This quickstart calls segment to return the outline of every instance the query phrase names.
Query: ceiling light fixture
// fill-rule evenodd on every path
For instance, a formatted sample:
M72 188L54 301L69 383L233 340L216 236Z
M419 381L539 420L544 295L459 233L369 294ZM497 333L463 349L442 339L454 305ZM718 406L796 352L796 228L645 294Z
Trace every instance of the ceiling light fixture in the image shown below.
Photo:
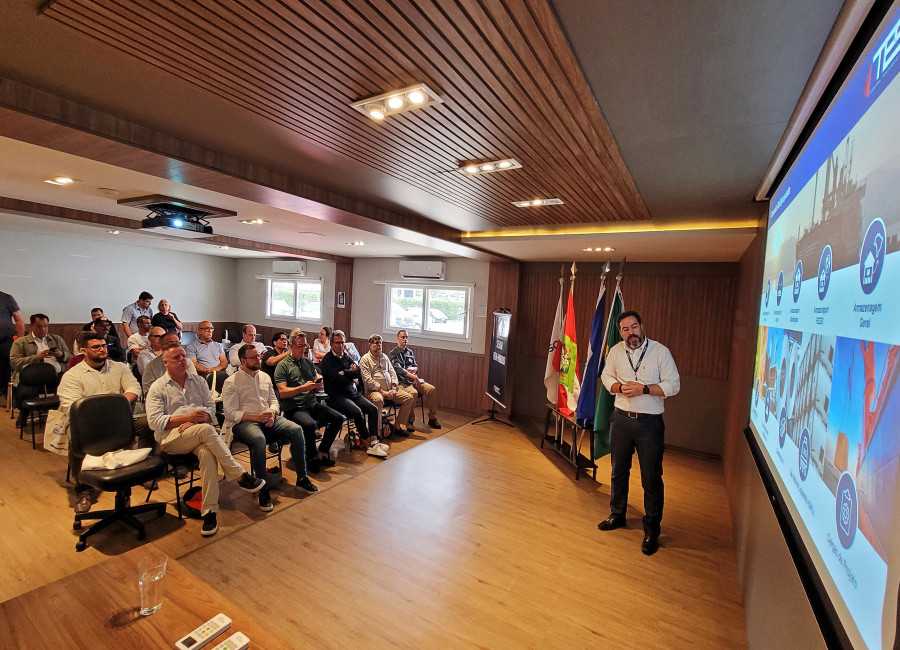
M352 103L352 108L375 120L379 121L389 116L405 112L409 110L427 107L444 101L425 84L421 83L399 90L386 93Z
M613 252L615 249L611 247L603 247L605 248L597 247L593 248L590 247L581 249L586 252Z
M465 175L475 175L485 173L518 169L523 166L515 160L510 158L500 160L488 161L477 163L473 162L464 164L456 169Z
M60 176L43 181L46 183L56 185L68 185L77 181L69 177L64 177Z
M108 233L112 235L116 235L120 234L120 231L118 230L107 230Z
M586 248L581 249L586 252L592 252L594 249L590 247Z
M228 250L231 248L227 245L219 245L215 247L218 249L224 250Z
M538 199L518 201L512 202L512 205L519 207L534 207L550 205L563 205L563 201L557 198L549 198L547 199Z
M365 242L361 241L354 241L350 242L346 242L346 245L353 246L365 246L366 244Z
M269 222L260 218L245 220L240 220L240 223L248 225L261 225Z

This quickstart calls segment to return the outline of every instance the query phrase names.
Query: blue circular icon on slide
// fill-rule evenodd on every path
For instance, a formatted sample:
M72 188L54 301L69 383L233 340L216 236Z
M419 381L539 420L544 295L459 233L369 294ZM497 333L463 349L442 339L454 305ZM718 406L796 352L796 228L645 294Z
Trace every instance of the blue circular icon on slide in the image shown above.
M844 549L848 549L852 546L857 529L858 517L858 508L857 493L854 481L850 473L845 472L841 475L836 492L836 520L838 537Z
M884 223L879 217L872 221L867 229L860 251L859 265L860 283L864 293L871 294L878 282L883 268L886 250L886 233Z
M776 292L776 305L780 305L781 300L783 292L784 280L784 274L782 270L779 275Z
M799 471L801 480L805 481L808 474L810 461L810 437L808 428L804 427L800 435L799 452Z
M787 433L787 426L786 409L782 407L779 419L779 447L783 448L785 441Z
M767 279L766 285L765 296L765 306L768 307L771 290L771 279Z
M803 269L802 260L798 260L795 267L793 282L793 291L792 295L794 303L797 303L800 293L802 283Z
M830 245L826 245L821 254L818 269L817 287L819 300L823 300L828 290L832 269L832 250Z

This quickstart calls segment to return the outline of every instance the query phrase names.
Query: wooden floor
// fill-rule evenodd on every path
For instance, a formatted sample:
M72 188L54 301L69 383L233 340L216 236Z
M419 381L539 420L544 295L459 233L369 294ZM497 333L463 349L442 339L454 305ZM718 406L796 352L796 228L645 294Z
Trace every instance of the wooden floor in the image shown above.
M660 552L650 558L640 554L641 485L633 479L628 529L601 533L595 524L608 514L608 462L601 462L598 480L573 481L570 468L552 451L539 449L539 435L494 424L466 424L439 437L425 436L385 462L353 454L359 466L318 495L302 499L287 489L274 513L262 514L250 498L224 489L220 533L210 540L200 539L197 521L181 523L171 514L147 527L149 537L188 568L268 624L293 647L354 648L393 647L746 648L746 633L720 464L673 451L666 456L666 508ZM0 550L8 559L0 576L0 601L139 544L129 532L101 534L85 553L74 553L70 508L63 483L64 459L33 451L0 422L0 449L5 465L0 479L3 527Z

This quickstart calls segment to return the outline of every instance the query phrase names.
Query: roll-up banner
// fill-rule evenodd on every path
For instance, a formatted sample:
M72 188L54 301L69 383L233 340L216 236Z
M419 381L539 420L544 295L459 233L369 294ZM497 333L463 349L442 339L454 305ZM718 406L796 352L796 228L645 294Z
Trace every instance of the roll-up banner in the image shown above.
M493 312L494 323L489 364L487 395L501 407L506 409L505 400L507 373L507 361L508 357L511 313L502 311Z

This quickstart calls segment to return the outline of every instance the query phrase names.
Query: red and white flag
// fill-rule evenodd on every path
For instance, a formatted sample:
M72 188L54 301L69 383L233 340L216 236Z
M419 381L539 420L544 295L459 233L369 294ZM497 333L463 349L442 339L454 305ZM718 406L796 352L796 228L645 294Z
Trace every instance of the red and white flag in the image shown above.
M558 382L559 381L557 408L563 415L570 416L575 414L580 390L580 382L578 368L575 315L574 310L574 285L576 268L573 262L569 293L559 366Z

